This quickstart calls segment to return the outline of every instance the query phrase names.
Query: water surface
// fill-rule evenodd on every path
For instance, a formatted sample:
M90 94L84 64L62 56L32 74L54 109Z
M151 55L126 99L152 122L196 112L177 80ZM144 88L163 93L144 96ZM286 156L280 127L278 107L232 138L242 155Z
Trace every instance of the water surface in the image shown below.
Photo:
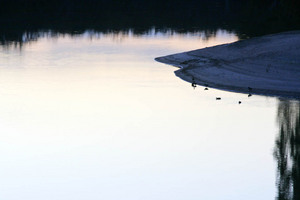
M192 88L190 84L181 80L174 75L175 68L155 62L154 57L231 42L238 40L236 34L220 30L211 37L206 37L204 32L178 34L171 31L163 32L151 30L147 34L136 35L131 32L100 33L86 32L77 36L45 34L37 39L20 46L2 46L0 53L0 190L0 198L8 200L30 199L61 200L105 199L109 200L124 199L172 199L176 200L187 199L275 199L278 195L278 188L280 177L277 173L280 158L285 158L285 152L279 153L277 160L273 154L279 144L286 144L280 139L279 132L288 137L289 133L294 130L297 122L280 132L284 119L299 119L299 103L262 96L249 96L200 87ZM221 101L216 101L216 97L221 97Z

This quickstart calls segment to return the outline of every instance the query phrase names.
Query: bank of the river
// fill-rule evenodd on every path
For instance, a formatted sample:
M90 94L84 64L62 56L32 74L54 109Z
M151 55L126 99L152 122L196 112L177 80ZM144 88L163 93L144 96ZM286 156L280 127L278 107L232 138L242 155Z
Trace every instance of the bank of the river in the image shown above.
M293 31L259 37L232 43L181 53L157 58L154 60L182 68L175 72L176 75L186 81L200 85L231 91L245 93L249 93L292 98L300 98L300 31Z

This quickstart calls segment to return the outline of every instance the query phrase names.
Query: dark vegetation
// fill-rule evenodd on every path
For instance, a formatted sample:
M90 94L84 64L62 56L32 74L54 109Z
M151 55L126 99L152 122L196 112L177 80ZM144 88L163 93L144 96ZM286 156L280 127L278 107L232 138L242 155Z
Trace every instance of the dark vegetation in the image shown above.
M300 0L188 0L150 0L148 1L136 0L29 0L0 0L0 42L5 43L10 41L19 42L24 41L25 32L27 40L36 39L41 31L49 31L57 33L67 33L71 34L80 33L86 30L92 30L101 32L126 30L131 29L137 34L143 33L153 27L161 30L170 29L180 32L206 30L214 31L221 28L234 31L242 37L259 35L287 30L299 29L300 23Z

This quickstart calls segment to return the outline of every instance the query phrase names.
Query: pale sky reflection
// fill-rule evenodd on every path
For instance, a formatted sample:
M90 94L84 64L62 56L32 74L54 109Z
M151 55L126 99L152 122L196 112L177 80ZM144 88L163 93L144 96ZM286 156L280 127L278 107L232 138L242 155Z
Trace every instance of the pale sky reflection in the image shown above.
M0 53L0 138L0 185L1 191L0 198L8 200L34 199L81 199L215 199L244 199L246 193L248 199L268 199L275 196L275 170L272 154L272 150L276 129L275 119L276 111L276 99L253 96L251 100L241 94L210 90L206 94L200 86L193 90L189 84L177 78L173 73L175 68L155 62L153 57L224 43L236 41L236 37L223 31L218 31L215 39L203 40L197 34L189 36L179 35L164 36L159 34L148 37L136 37L129 35L120 42L116 42L114 35L104 35L92 40L85 35L79 38L61 37L55 39L43 38L27 46L20 53ZM215 102L215 95L222 95L223 102ZM220 188L218 193L212 193L215 188ZM241 98L245 104L236 104Z

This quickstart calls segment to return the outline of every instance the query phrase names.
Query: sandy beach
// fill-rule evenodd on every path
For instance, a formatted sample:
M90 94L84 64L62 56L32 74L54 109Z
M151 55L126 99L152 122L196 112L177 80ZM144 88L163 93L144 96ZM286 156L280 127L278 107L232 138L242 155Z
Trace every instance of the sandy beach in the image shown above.
M300 31L292 31L264 36L222 45L196 50L155 58L156 61L175 66L181 68L174 73L183 80L199 85L230 91L242 93L247 93L271 96L300 99Z

